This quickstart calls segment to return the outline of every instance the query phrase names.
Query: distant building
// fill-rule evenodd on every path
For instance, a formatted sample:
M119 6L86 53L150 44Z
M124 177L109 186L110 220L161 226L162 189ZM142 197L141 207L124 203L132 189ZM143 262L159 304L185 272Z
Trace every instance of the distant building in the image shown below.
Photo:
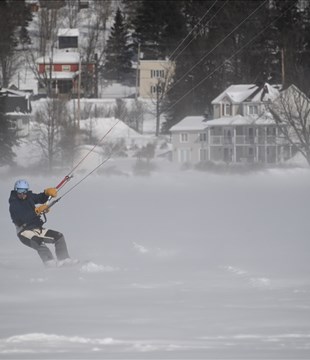
M62 28L58 30L58 48L61 49L67 49L73 51L75 50L78 51L78 45L79 31L80 30L76 29L67 28L63 29Z
M22 136L27 135L29 130L29 123L32 113L31 101L30 100L31 94L28 92L18 91L10 89L2 88L0 90L0 112L6 115L6 117L12 120L13 127L17 130L17 135Z
M39 0L39 3L41 8L54 9L58 9L65 6L66 5L66 1L64 0Z
M78 6L79 10L89 8L89 0L78 0Z
M68 95L77 94L78 90L78 82L80 63L80 56L78 52L58 52L49 57L42 57L37 59L38 71L41 78L38 84L38 94L48 94L49 89L51 95L62 95L66 94Z
M271 115L266 111L264 103L272 101L279 96L279 87L266 84L262 87L251 84L249 85L232 85L212 101L214 113L214 120L209 120L202 116L192 116L186 117L171 128L173 152L173 161L179 163L189 163L194 164L209 161L232 163L251 163L255 162L268 163L278 163L291 157L291 146L280 136L279 129Z
M38 95L45 95L70 97L87 96L96 96L97 92L97 59L91 62L86 63L82 61L78 48L79 42L79 29L59 29L58 34L58 49L56 49L48 56L39 57L36 61L40 78L38 85Z
M161 91L164 84L166 89L173 76L175 69L174 63L168 60L140 60L138 67L138 95L143 98L156 98L158 91Z

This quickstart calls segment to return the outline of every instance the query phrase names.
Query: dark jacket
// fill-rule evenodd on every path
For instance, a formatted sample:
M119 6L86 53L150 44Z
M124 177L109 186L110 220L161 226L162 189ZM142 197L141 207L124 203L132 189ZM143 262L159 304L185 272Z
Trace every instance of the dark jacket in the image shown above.
M44 192L37 194L28 191L26 199L19 199L17 195L16 191L12 190L10 195L9 202L9 209L12 220L15 225L19 227L23 226L23 229L29 229L38 228L42 227L43 223L40 217L36 214L35 209L35 204L43 204L48 200L48 196Z

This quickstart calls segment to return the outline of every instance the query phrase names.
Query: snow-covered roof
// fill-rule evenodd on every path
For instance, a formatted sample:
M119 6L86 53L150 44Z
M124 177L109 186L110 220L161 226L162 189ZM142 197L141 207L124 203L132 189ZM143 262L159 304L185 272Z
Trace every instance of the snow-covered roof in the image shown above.
M229 86L226 90L216 97L212 102L212 104L215 104L221 102L225 97L229 97L230 100L234 103L240 103L250 95L258 87L254 84L242 84L240 85L233 85Z
M215 126L226 126L245 125L250 125L254 123L255 122L255 118L248 116L237 115L235 116L227 117L223 117L208 121L207 124L208 127Z
M13 96L20 97L25 97L27 99L29 98L31 94L28 92L27 92L16 90L5 88L0 88L0 94L5 94L10 97L15 97Z
M80 56L78 52L60 51L58 52L53 54L52 59L48 56L41 57L36 60L37 65L38 64L49 64L51 60L52 64L78 64L80 60Z
M79 29L75 28L74 29L70 28L60 28L58 31L58 38L59 36L66 37L78 37L79 35Z
M190 116L186 117L177 124L173 126L170 130L171 132L184 131L199 131L204 130L209 127L218 126L228 126L265 125L271 125L275 124L275 123L270 113L265 113L261 116L245 116L239 115L227 117L223 117L211 120L206 121L204 116Z
M225 97L230 99L231 103L236 104L243 102L257 102L273 100L279 96L279 92L280 86L278 85L271 85L266 82L262 88L254 84L246 84L232 85L230 86L212 101L212 104L217 104L222 102L225 98Z
M19 117L27 118L31 117L31 114L29 113L25 113L18 111L14 111L16 112L10 112L6 113L6 116L14 117L18 116Z
M205 118L204 116L187 116L178 123L175 125L171 127L170 131L174 132L175 131L191 131L202 130L206 128L206 122L204 122Z

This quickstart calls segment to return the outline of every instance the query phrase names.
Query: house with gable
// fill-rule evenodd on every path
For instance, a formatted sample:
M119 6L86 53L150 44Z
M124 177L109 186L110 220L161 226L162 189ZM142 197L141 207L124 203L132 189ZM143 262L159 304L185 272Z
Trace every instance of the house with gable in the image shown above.
M174 162L195 164L200 162L211 161L231 163L277 163L291 157L291 148L280 135L274 120L266 109L266 105L278 97L280 87L267 84L261 87L253 84L244 85L233 85L228 88L212 101L214 117L211 121L201 116L187 117L171 128L173 151L172 157Z
M41 79L38 84L38 94L48 94L48 87L50 87L50 93L53 95L63 95L68 94L72 95L77 94L77 90L80 62L80 55L76 52L66 52L56 52L51 57L45 56L38 58L36 62L38 66L38 72L41 77Z
M51 54L38 58L36 61L38 68L38 73L40 77L38 84L38 93L41 95L46 95L49 93L53 96L75 97L87 95L88 96L97 94L97 72L96 63L97 59L91 62L83 63L79 50L79 29L73 29L65 28L58 30L58 48L54 49Z

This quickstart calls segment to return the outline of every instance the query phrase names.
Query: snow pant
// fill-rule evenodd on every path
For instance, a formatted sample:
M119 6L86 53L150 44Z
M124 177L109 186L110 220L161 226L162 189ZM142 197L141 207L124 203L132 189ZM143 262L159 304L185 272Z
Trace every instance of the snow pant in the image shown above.
M69 257L66 243L63 234L54 230L46 229L34 228L36 229L25 230L18 233L18 237L23 244L37 251L43 263L50 260L55 259L52 253L46 244L55 244L55 253L58 260L63 260Z

